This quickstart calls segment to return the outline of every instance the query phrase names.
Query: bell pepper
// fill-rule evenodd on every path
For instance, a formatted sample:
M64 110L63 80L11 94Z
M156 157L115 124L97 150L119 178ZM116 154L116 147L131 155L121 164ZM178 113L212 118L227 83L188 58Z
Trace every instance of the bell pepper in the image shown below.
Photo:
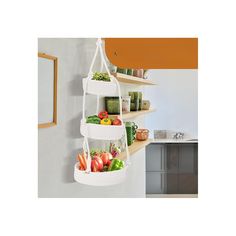
M86 123L99 124L100 124L100 120L101 121L99 117L96 115L91 116L87 117Z
M101 120L100 123L100 124L105 125L111 125L112 124L111 119L107 118L105 118Z
M107 111L103 111L99 113L98 116L100 119L108 118L108 112Z
M108 171L113 171L122 169L124 166L124 162L121 160L117 158L114 158L109 166Z

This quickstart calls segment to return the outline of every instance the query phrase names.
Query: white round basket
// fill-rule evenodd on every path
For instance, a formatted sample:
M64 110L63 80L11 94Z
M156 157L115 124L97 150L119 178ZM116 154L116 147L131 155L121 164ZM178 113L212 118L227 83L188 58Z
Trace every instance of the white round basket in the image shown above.
M76 182L83 184L95 186L106 186L118 184L124 181L126 176L126 172L128 168L128 166L126 166L120 170L115 171L101 172L93 172L87 173L84 171L79 170L77 167L78 163L76 163L74 169L74 178Z
M81 134L86 137L94 139L103 140L114 140L121 139L125 131L125 129L124 125L114 126L116 125L109 125L93 124L87 123L83 121L83 118L81 121L80 130Z
M118 94L117 85L112 81L108 82L92 80L90 79L84 78L83 81L83 89L89 94L104 96L115 96ZM87 87L87 91L86 88L86 82L88 83Z

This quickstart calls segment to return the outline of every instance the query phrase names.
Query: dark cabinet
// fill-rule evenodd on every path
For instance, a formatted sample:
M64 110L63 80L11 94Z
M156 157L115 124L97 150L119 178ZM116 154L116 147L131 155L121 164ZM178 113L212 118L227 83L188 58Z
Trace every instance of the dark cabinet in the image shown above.
M165 145L155 144L151 144L147 146L146 153L146 170L147 172L152 171L164 171L165 169Z
M167 146L167 171L170 172L176 172L178 171L179 149L179 145L177 144L170 144L168 145Z
M152 144L147 147L146 152L146 190L147 194L156 193L183 194L194 194L198 192L198 143L188 143L178 144L172 143L174 144Z
M165 193L166 191L166 178L165 174L166 168L166 159L165 157L166 153L165 149L165 145L159 144L151 144L147 146L146 151L146 193L149 194L158 194Z
M173 174L167 173L166 176L167 176L166 179L166 193L173 194L178 193L178 174Z
M179 147L179 155L178 159L179 165L179 172L182 173L191 173L193 174L195 170L195 159L194 144L181 144Z
M191 174L179 174L178 177L178 193L183 194L193 194L197 193L197 180L195 175Z
M146 193L149 194L158 194L165 193L165 173L155 172L147 172L146 177Z

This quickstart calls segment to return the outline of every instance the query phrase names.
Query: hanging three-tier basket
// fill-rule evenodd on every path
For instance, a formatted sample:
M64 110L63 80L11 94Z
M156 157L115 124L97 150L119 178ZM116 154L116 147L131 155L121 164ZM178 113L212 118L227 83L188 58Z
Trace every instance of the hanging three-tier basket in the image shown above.
M125 179L127 170L130 163L129 160L129 154L125 127L122 116L122 105L120 85L116 78L111 75L106 63L103 52L102 45L102 40L98 39L96 43L96 48L95 52L90 68L89 73L87 77L83 79L83 115L82 119L80 123L80 131L84 138L83 148L85 153L87 157L86 162L86 170L79 170L78 165L80 163L76 163L74 169L74 179L78 182L84 184L96 186L101 186L114 185L123 182ZM124 136L125 141L126 157L125 163L123 168L118 170L113 171L99 172L91 172L91 158L89 145L88 138L99 140L119 140ZM111 125L105 125L86 123L85 111L85 107L86 97L87 94L97 95L97 112L99 105L99 96L113 96L118 94L119 98L120 111L120 115L121 125L117 126ZM98 52L100 52L102 66L101 67L101 71L103 66L104 66L108 74L110 81L108 82L92 80L93 76L93 68Z

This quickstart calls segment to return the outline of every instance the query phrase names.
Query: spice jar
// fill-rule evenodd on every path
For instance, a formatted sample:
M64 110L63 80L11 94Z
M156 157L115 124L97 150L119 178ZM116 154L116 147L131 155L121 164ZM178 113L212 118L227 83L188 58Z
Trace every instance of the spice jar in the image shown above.
M122 96L122 111L125 112L130 112L130 106L131 96Z
M143 78L143 74L144 70L142 69L134 69L133 72L133 76L141 78Z
M139 109L137 110L142 110L142 92L139 92Z

